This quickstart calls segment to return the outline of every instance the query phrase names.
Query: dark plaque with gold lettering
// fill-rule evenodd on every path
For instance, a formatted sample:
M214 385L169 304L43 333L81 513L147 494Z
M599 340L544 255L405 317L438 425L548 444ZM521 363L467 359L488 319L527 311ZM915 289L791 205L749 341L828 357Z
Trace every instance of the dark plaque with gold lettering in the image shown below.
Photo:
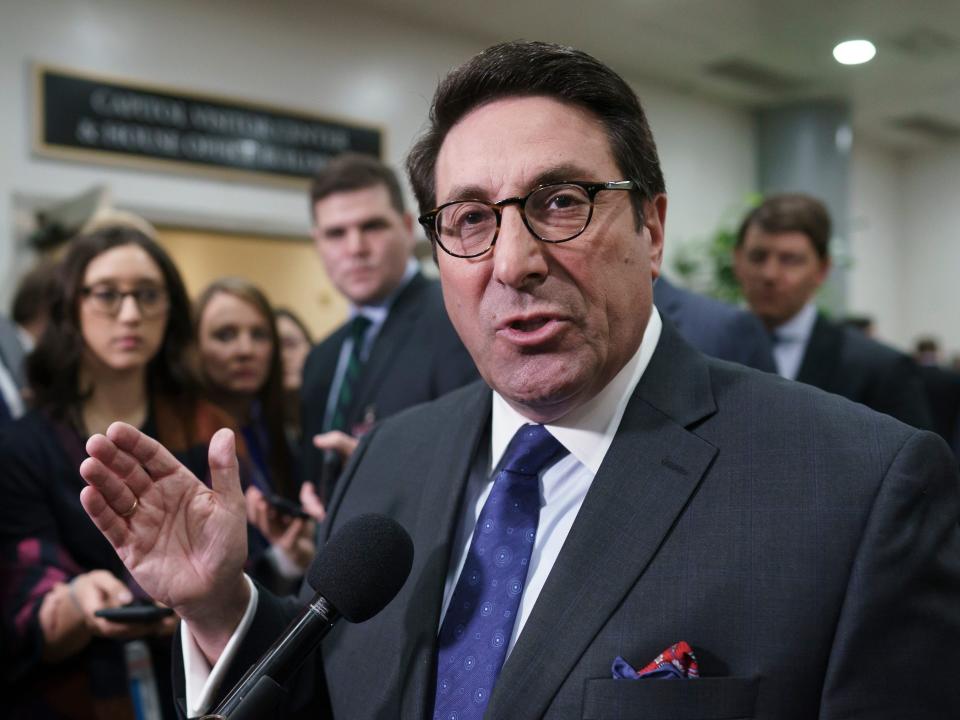
M158 167L188 164L193 169L237 171L266 178L308 178L331 157L346 151L382 156L382 131L376 128L274 107L91 76L41 67L36 70L38 105L36 148L39 153L65 157Z

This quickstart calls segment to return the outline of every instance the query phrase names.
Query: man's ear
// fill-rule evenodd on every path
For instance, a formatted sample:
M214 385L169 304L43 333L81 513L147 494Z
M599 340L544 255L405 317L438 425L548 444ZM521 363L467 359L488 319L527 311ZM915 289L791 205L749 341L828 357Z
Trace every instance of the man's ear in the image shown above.
M820 261L820 269L818 281L818 287L824 283L828 277L832 268L832 259L828 256Z
M401 214L401 218L403 227L409 239L409 251L412 253L416 243L416 237L415 228L417 224L412 214L408 211Z
M664 247L664 232L668 200L666 194L660 193L652 199L644 202L644 225L647 231L649 239L650 264L652 278L660 276Z
M736 244L732 253L732 267L734 275L739 285L743 286L743 265L745 261L743 246L740 244Z
M314 251L319 255L325 266L326 263L327 251L329 247L325 241L321 229L316 225L312 225L310 231L313 242Z

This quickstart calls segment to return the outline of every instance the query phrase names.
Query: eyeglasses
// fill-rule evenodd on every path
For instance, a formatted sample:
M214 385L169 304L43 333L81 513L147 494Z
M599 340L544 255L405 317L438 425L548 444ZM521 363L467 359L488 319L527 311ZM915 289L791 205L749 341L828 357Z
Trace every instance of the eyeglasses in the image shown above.
M552 243L566 242L583 233L592 218L596 195L603 190L631 191L637 189L636 182L629 180L605 182L590 182L570 181L539 186L525 196L507 198L494 203L477 200L459 200L446 203L420 217L418 221L443 250L454 257L471 258L484 254L492 248L496 241L501 223L503 208L509 205L517 205L523 222L532 235L542 241Z
M92 309L97 313L114 317L120 314L124 299L129 296L133 298L143 318L147 319L160 316L168 310L169 304L169 298L167 292L162 286L146 285L127 291L123 291L108 285L95 285L82 288L81 294L89 302Z

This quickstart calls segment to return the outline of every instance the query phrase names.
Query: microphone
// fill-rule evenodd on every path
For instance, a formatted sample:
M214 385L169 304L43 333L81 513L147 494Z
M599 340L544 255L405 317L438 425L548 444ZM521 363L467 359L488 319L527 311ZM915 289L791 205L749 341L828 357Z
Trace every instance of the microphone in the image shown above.
M406 531L395 521L383 515L365 514L350 520L327 542L308 570L307 581L316 593L312 600L288 626L282 635L250 669L211 714L203 716L203 720L241 720L266 717L276 708L286 682L341 617L353 623L366 621L383 609L399 591L409 574L413 558L413 543Z

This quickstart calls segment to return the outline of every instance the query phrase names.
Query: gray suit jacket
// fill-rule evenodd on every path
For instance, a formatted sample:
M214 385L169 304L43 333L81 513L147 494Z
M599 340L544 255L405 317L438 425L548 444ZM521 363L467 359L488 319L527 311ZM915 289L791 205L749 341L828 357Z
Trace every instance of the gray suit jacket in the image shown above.
M541 594L495 686L487 718L763 718L768 720L945 718L960 716L960 546L960 489L954 462L941 439L816 389L700 355L667 326ZM361 443L331 502L330 531L363 512L380 512L394 517L411 532L417 553L405 587L380 615L361 625L337 625L294 684L291 703L313 703L308 717L365 718L427 718L432 705L436 633L461 499L475 453L485 452L491 407L489 389L478 383L384 422ZM618 654L639 668L679 639L689 641L700 659L701 680L611 680L611 664ZM227 689L277 635L292 607L264 593Z
M731 305L677 287L661 276L654 285L654 302L663 317L672 323L686 341L702 352L713 357L739 363L769 372L776 372L770 340L759 319L751 313Z

